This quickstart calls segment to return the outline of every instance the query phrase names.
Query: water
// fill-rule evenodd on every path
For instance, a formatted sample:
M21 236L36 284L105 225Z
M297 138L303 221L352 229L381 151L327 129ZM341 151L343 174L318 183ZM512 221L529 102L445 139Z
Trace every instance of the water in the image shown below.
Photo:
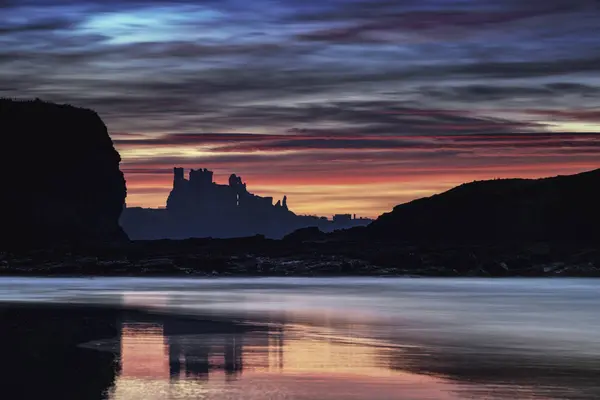
M52 373L44 393L51 389L63 398L92 398L116 400L127 399L284 399L595 399L600 398L600 318L600 279L498 279L302 278L205 279L113 278L70 279L57 278L0 278L0 295L3 329L1 342L19 363L0 379L1 387Z

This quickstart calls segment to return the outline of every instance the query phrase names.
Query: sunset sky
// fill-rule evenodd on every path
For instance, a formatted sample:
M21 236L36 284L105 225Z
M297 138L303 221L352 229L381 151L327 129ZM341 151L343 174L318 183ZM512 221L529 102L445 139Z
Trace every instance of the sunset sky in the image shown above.
M330 215L339 211L374 217L402 202L438 192L466 181L502 177L536 177L579 172L600 166L600 0L80 0L0 0L0 96L49 100L94 109L101 115L120 153L128 187L128 205L163 206L171 184L173 166L210 168L222 184L232 172L242 176L251 192L280 198L287 193L289 206L296 213Z

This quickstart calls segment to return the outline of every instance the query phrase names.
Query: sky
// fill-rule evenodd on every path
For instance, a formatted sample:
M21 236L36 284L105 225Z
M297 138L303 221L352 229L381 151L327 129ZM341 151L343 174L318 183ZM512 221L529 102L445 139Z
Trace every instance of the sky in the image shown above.
M539 177L573 173L600 167L600 0L80 0L0 0L0 97L35 98L91 108L99 113L122 157L121 167L128 183L128 206L163 207L171 186L173 166L212 169L217 182L224 183L232 172L242 176L252 193L280 198L286 193L290 208L300 214L354 213L372 218L403 202L440 192L463 182L506 177Z

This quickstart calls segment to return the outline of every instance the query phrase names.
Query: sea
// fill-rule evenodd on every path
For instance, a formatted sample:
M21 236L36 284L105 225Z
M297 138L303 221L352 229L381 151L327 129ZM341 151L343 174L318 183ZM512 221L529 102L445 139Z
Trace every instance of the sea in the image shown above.
M402 400L451 399L600 399L600 279L428 278L78 278L0 278L0 363L0 398L14 399L42 398L123 400L194 399Z

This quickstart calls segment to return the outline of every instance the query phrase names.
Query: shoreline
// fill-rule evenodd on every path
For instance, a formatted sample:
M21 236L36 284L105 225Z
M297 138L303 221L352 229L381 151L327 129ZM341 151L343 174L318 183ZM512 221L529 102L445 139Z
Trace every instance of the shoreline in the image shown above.
M497 280L508 279L555 279L600 278L600 274L596 273L592 274L552 275L553 274L541 275L506 275L502 276L484 275L420 275L416 274L408 275L399 274L395 275L368 274L358 275L240 275L227 274L217 275L183 274L154 274L150 273L134 274L110 274L97 275L83 274L79 275L67 274L57 274L47 275L31 273L32 274L0 274L0 278L46 278L69 279L119 278L176 278L213 279L233 278L248 279L273 278L329 278L333 279L362 278L387 278L392 279L396 278L407 279L425 279L429 278L442 279L465 278L480 279L484 278Z
M600 277L600 248L597 243L559 242L511 243L422 243L340 240L318 241L275 240L257 237L226 239L204 239L137 241L118 245L27 250L0 253L0 276L119 277L127 276L132 277L243 277L426 277Z

